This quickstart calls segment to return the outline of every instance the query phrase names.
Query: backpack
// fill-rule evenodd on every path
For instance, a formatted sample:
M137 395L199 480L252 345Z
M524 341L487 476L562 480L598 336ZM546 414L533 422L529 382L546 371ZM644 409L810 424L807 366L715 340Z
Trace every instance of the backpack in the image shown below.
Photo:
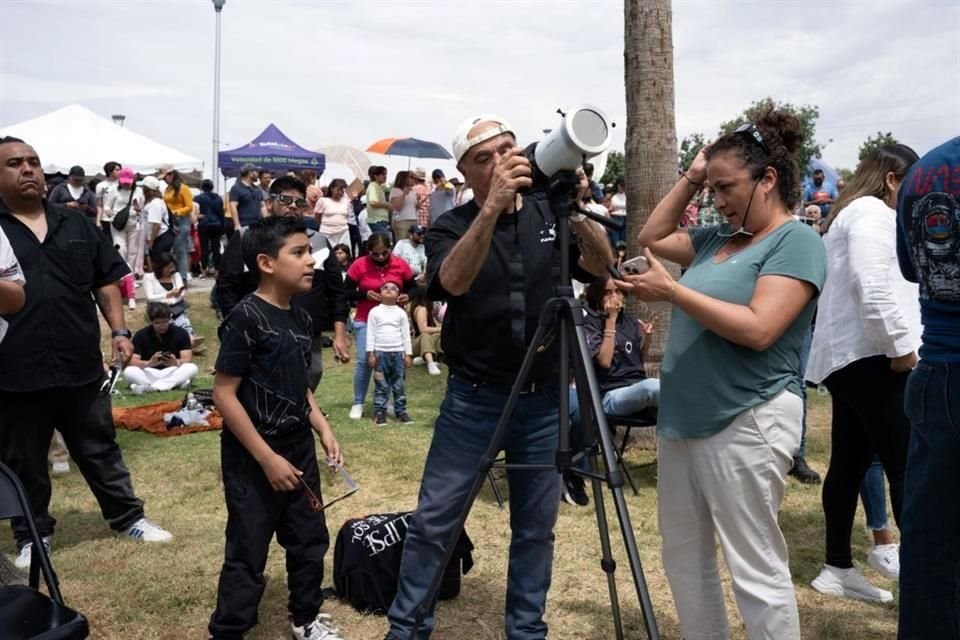
M334 557L334 586L338 598L348 603L362 613L386 613L396 595L400 564L408 524L414 512L372 514L363 518L347 520L341 528L336 539ZM458 540L454 554L445 571L438 597L442 601L455 598L460 593L461 575L467 574L473 566L472 551L474 547L465 530Z

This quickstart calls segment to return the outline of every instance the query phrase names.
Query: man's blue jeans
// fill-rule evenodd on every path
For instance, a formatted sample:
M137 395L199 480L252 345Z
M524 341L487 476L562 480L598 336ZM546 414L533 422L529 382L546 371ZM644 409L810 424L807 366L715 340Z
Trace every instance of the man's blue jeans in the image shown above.
M960 363L932 363L922 360L908 378L905 395L905 410L912 427L906 468L901 526L899 640L957 640L960 636L960 498L960 382Z
M397 595L388 614L392 635L407 640L415 624L416 609L424 598L438 566L456 520L467 498L509 393L507 386L473 385L451 373L425 465L418 506L409 524L400 570ZM560 492L559 476L555 470L508 470L511 536L505 614L506 639L511 640L543 640L548 633L543 618L552 570L555 525L559 508ZM558 439L558 389L548 386L544 391L521 395L502 443L508 463L554 464ZM417 635L418 640L428 639L434 627L433 602L429 614Z
M406 413L405 373L404 352L392 352L376 351L377 362L374 374L375 389L374 394L374 412L385 412L392 390L395 415L400 416Z
M174 223L178 226L179 230L174 240L173 249L174 256L176 263L177 269L185 283L190 269L189 257L193 249L193 244L191 232L191 217L188 215L175 218Z

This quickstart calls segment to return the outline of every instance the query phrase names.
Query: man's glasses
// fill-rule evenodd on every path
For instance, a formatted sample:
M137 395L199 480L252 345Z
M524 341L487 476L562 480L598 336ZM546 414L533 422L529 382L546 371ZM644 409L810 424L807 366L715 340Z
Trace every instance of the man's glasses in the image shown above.
M321 512L328 508L332 505L352 495L359 490L359 486L346 471L343 466L328 456L327 463L342 480L344 485L344 492L336 498L330 500L324 504L310 488L301 475L299 479L307 495L309 502L311 511L317 512Z
M756 142L763 150L767 156L771 155L770 151L760 131L753 123L745 122L738 127L734 132L735 134L747 136Z
M285 205L293 205L298 208L305 208L308 204L307 200L303 198L296 198L292 196L281 194L274 194L270 198Z

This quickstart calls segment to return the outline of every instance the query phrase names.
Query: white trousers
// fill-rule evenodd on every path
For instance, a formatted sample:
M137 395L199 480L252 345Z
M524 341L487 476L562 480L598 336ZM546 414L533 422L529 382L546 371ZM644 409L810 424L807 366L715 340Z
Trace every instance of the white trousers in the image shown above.
M192 380L198 373L198 367L192 363L184 363L177 367L168 367L161 369L148 367L144 368L129 366L124 369L123 375L128 384L135 384L144 386L154 391L169 391Z
M140 225L136 214L131 213L128 223L124 229L119 231L111 225L110 230L113 244L117 247L118 251L135 275L143 275L144 242Z
M716 538L732 578L734 595L750 640L800 640L800 631L797 605L788 562L788 550L777 520L793 455L800 442L803 404L801 398L786 389L768 401L739 414L726 429L708 438L677 440L658 438L658 503L663 565L672 591L683 635L686 640L727 640L730 632L717 562Z

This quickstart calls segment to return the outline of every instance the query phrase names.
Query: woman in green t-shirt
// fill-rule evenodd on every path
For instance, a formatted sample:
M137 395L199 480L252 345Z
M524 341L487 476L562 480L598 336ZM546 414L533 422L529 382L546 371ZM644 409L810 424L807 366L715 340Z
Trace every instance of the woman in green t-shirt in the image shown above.
M658 503L664 567L673 593L683 634L687 638L724 637L729 630L714 541L718 537L733 581L734 593L749 638L800 639L800 627L786 544L776 519L800 437L803 403L798 377L801 346L825 278L826 264L823 244L812 229L792 218L799 195L799 174L794 156L803 138L798 120L789 114L768 109L752 123L745 123L700 152L688 170L655 209L638 237L651 268L645 274L628 276L626 288L645 301L670 301L673 305L671 328L662 368L658 432ZM726 220L719 227L677 228L690 198L706 184L713 191L714 205ZM688 267L676 282L654 255Z

